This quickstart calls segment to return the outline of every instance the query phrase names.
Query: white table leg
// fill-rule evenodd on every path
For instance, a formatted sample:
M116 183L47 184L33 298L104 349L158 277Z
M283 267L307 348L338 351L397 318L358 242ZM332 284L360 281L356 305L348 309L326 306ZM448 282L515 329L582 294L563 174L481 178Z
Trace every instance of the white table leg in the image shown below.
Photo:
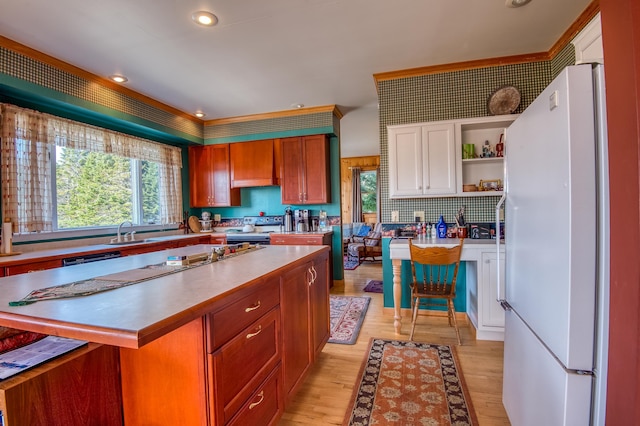
M393 289L394 311L394 326L396 334L401 334L401 304L402 296L401 275L401 271L402 259L392 259L393 281Z

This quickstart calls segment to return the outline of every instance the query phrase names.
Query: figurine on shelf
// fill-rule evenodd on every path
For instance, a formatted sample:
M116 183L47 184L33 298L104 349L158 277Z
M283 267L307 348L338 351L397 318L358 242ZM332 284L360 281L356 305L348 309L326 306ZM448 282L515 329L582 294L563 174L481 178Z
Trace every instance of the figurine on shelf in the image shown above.
M490 144L489 143L488 139L484 144L482 148L482 152L481 157L484 158L490 158L495 156L495 155Z
M504 148L504 144L503 140L504 134L500 134L500 139L497 145L496 146L496 156L499 157L503 157Z

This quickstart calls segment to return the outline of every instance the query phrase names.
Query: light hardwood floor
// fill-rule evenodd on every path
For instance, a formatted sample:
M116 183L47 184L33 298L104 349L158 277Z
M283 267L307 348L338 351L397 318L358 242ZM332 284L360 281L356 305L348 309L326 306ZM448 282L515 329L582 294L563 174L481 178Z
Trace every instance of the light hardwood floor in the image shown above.
M382 279L382 268L379 262L374 264L365 262L354 271L345 271L344 285L333 286L331 293L343 295L366 295L372 298L356 345L327 344L294 400L279 422L279 426L308 425L341 425L343 420L371 337L407 340L411 318L403 317L403 335L397 336L394 331L392 314L384 312L382 294L363 292L368 279ZM448 344L456 347L463 374L480 426L510 425L502 404L502 372L503 342L474 341L470 324L459 324L463 346L455 345L455 333L444 317L426 317L420 316L416 327L415 340L424 342Z

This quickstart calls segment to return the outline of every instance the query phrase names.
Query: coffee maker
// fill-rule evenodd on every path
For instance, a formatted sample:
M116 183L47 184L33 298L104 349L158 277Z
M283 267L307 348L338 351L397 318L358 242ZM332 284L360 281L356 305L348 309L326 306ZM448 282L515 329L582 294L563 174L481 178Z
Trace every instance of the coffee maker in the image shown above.
M298 209L294 211L294 224L296 232L309 232L309 209Z

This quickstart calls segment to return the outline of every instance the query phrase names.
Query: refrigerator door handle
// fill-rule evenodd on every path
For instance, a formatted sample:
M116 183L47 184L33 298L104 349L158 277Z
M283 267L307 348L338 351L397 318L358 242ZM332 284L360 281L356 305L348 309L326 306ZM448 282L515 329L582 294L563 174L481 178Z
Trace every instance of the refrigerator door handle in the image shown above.
M496 294L497 300L503 307L503 309L507 310L502 303L506 303L505 299L506 299L503 295L501 285L500 251L500 242L501 238L500 229L500 211L502 206L505 202L506 198L506 193L504 193L498 202L495 209L496 235L496 251L497 259L496 282Z
M511 305L505 300L503 299L499 299L497 300L504 311L511 311L512 309Z

